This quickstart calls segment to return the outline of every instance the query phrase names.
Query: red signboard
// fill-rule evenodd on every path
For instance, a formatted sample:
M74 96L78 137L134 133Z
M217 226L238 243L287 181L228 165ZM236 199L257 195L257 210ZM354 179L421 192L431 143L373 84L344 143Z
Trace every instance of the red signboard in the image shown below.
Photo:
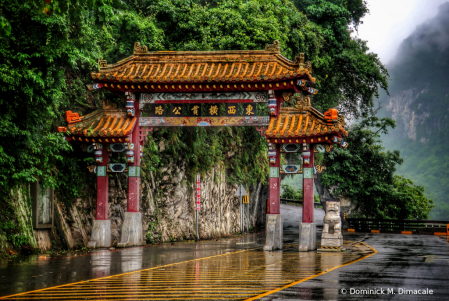
M196 210L200 211L200 176L198 173L197 178L197 201Z

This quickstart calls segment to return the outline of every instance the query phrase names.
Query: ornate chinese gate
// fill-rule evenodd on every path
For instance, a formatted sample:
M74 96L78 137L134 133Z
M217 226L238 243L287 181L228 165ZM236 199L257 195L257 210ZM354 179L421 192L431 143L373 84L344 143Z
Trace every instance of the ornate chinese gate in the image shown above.
M91 75L96 82L91 88L122 92L127 96L126 110L108 106L84 116L70 112L66 113L71 138L75 141L92 143L97 162L97 210L90 247L109 247L111 238L110 223L108 219L108 172L129 172L128 204L122 231L121 247L143 244L141 216L139 208L140 160L145 138L154 127L187 126L256 126L259 132L266 137L269 144L270 170L269 178L270 202L267 224L267 238L265 250L282 249L282 218L280 214L279 186L280 152L302 152L304 180L304 209L300 250L314 249L315 231L313 221L313 183L314 149L320 151L332 143L343 143L341 136L346 134L343 128L344 120L332 109L324 115L311 107L309 96L318 93L312 86L315 81L310 62L304 62L304 54L299 54L293 62L281 55L279 44L276 40L273 45L267 45L265 50L229 51L170 51L150 52L136 41L133 55L115 64L108 65L106 61L100 61L100 71ZM108 163L108 152L127 151L128 165ZM297 173L301 166L282 166L281 173ZM257 116L262 105L268 105L270 116ZM280 107L284 101L290 103L289 107ZM62 126L61 131L68 130Z

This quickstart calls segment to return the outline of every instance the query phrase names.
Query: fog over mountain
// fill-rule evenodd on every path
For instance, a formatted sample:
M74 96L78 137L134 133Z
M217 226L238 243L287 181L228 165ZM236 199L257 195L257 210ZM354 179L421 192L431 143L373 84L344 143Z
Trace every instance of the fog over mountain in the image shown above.
M399 53L396 59L396 63L402 63L404 58L405 59L412 57L416 54L423 53L429 53L435 51L440 53L448 50L449 44L449 3L446 3L440 6L439 14L433 19L417 27L414 33L402 42L400 49L401 53Z
M387 148L400 150L405 162L398 168L398 173L411 179L417 184L424 186L428 196L434 200L436 206L431 213L432 219L449 220L449 155L449 12L449 2L440 6L438 14L432 19L421 25L407 38L401 44L395 58L387 66L391 77L389 84L390 97L384 94L381 98L381 109L378 115L391 117L397 121L397 128L384 138L384 142Z

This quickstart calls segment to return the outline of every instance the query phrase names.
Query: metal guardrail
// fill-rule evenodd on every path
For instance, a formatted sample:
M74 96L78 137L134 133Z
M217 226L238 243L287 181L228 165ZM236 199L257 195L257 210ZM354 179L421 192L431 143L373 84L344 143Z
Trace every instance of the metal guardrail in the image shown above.
M357 232L367 232L376 231L396 233L399 232L409 232L426 234L439 233L449 233L449 221L421 220L401 220L379 219L367 219L347 218L346 220L348 229L353 229Z
M280 203L284 203L285 204L289 203L298 204L302 206L303 202L304 201L293 200L282 198L280 198ZM314 208L318 208L318 206L322 206L322 204L320 203L314 203Z

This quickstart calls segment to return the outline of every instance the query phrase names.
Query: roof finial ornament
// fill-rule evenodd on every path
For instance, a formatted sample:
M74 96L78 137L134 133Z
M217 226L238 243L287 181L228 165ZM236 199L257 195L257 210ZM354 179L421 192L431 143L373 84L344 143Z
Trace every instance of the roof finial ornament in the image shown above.
M107 61L105 60L99 59L98 62L100 68L103 67L107 67Z
M134 45L134 50L133 54L138 54L147 53L148 51L148 47L146 46L141 46L140 42L135 42Z
M267 44L265 48L265 51L280 53L280 48L279 41L275 40L273 44Z
M306 97L302 94L298 94L294 96L294 97L296 101L296 108L302 112L302 113L306 113L310 108L311 106L311 102L309 97Z
M304 53L300 53L296 56L295 57L295 63L300 64L304 64L304 62L305 58Z

